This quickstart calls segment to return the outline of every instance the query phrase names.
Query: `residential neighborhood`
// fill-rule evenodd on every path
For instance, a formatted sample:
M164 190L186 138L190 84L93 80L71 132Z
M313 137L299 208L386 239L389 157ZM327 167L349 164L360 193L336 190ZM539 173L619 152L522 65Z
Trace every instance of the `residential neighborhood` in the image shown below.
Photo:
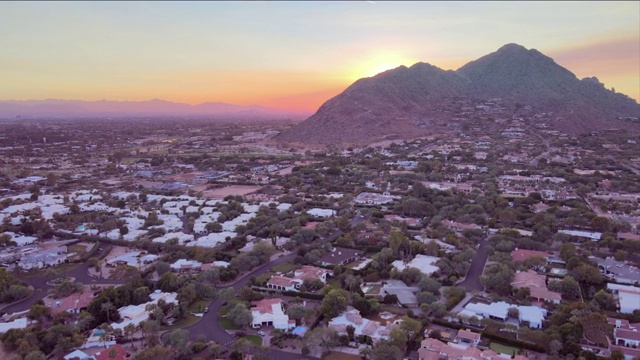
M263 126L194 122L188 131L175 121L118 130L83 123L24 128L14 124L0 124L9 134L21 130L34 139L46 132L47 142L0 137L0 246L1 359L98 359L410 359L414 360L455 359L637 359L639 354L640 294L640 181L637 164L628 159L640 158L640 148L619 131L604 132L593 136L551 133L543 126L552 116L521 109L509 117L505 108L490 121L485 109L499 109L499 101L473 103L469 100L449 105L472 119L469 126L428 138L390 142L382 146L319 149L285 148L267 142L285 126L275 122L267 135ZM615 160L594 149L615 141L625 156ZM92 137L67 137L85 127L92 129ZM499 132L488 132L481 124L488 123Z

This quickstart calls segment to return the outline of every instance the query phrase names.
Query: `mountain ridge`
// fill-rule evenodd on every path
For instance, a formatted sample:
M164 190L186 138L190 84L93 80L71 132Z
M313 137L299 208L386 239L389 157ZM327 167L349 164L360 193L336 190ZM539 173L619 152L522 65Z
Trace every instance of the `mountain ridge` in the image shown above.
M615 120L620 116L640 116L640 105L628 96L608 90L595 77L580 79L567 69L559 65L551 58L534 49L527 49L519 44L505 44L496 51L469 62L456 70L444 70L424 62L417 63L409 67L401 66L368 78L359 79L338 95L324 103L311 117L278 135L274 140L284 142L302 142L328 145L341 143L364 144L391 138L407 138L428 135L439 127L446 127L455 115L447 104L457 97L478 101L500 98L507 105L513 107L518 104L530 104L536 111L557 113L557 119L553 125L560 130L575 132L594 130L615 126L640 131L640 126Z
M95 117L144 116L157 116L161 115L172 116L247 116L271 118L282 117L305 118L310 112L271 108L259 105L238 105L221 102L206 102L193 105L154 98L150 100L136 101L129 101L99 100L95 101L54 99L32 100L0 100L0 117L8 118L23 117L86 117L91 116Z

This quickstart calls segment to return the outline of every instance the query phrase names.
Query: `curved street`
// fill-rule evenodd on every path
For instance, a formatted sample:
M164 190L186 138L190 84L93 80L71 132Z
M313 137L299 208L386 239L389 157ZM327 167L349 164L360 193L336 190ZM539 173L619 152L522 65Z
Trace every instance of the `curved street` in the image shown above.
M484 238L477 244L479 244L474 257L471 262L470 267L464 280L456 285L463 287L469 294L473 291L483 291L484 288L480 282L480 276L482 275L488 256L486 246L488 243L486 238Z
M218 297L209 306L209 311L195 324L185 328L190 334L191 338L205 338L206 340L215 341L226 348L237 339L229 334L221 325L218 321L218 315L223 303L223 299ZM227 286L219 287L218 290L222 290L228 288L233 288L236 293L247 284L251 276L257 276L269 270L278 265L294 259L296 253L292 252L273 261L262 265L245 274L233 283ZM276 360L318 359L314 357L271 349L269 352ZM339 230L321 240L324 243L335 240L344 232ZM351 226L354 226L364 220L364 216L358 215L352 219Z
M7 313L19 312L27 310L35 303L48 295L48 290L52 288L52 286L46 283L53 280L57 277L43 274L42 275L31 277L22 277L20 278L34 289L34 293L30 296L24 299L9 305L8 305L1 309ZM120 285L125 282L121 280L105 279L101 279L93 277L88 274L89 264L84 262L83 264L79 264L64 274L65 276L75 278L75 281L79 282L85 285L92 285L96 284L105 285ZM100 246L105 246L105 243L100 243Z
M218 321L218 315L224 301L220 298L216 298L209 306L209 310L196 324L183 328L189 331L191 338L198 338L216 342L223 346L228 348L236 339L223 328ZM8 313L26 311L36 302L44 298L52 287L46 283L56 278L56 276L41 275L40 276L22 279L35 289L34 293L30 296L13 304L8 305L2 310ZM236 292L246 286L252 276L258 276L270 270L277 265L293 260L296 255L294 251L273 261L262 265L243 275L232 283L226 286L217 287L219 291L230 287ZM88 274L89 264L85 263L77 266L65 273L66 276L73 277L77 281L86 285L97 284L111 284L115 285L124 284L123 280L101 279L93 278ZM314 357L271 349L269 353L274 359L285 360L318 359ZM324 243L332 241L344 233L340 229L321 240ZM353 218L349 225L354 226L364 220L364 216L358 215ZM104 243L100 243L99 247L109 245Z

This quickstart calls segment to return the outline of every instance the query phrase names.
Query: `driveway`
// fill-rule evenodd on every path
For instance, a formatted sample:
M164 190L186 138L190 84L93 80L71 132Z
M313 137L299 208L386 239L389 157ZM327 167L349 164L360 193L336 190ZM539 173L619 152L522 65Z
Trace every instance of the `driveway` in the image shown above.
M486 262L488 258L488 254L486 248L488 243L486 238L484 238L479 242L479 246L473 259L471 263L465 279L456 285L463 287L467 292L471 292L475 290L483 292L484 288L480 282L480 276L482 275Z

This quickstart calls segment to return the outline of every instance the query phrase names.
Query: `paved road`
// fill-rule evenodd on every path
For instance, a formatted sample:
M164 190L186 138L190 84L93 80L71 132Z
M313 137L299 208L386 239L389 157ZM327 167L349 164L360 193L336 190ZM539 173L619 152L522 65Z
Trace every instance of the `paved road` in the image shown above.
M41 276L28 278L20 278L33 287L36 291L29 297L21 301L5 307L2 310L8 313L18 312L30 309L33 304L39 300L43 299L48 294L48 290L52 288L47 282L55 279L57 276L47 276L43 273ZM125 282L121 280L99 279L89 276L87 271L90 266L86 263L77 266L63 275L73 277L77 281L86 285L99 284L105 284L120 285ZM103 243L99 244L103 247L109 244Z
M225 330L217 320L218 314L223 302L222 298L216 298L209 306L209 311L195 324L189 327L185 328L189 331L192 338L204 337L207 340L212 340L222 345L227 346L233 343L236 339ZM244 275L234 283L228 286L219 288L219 290L229 288L233 288L236 293L247 284L251 276L258 276L268 271L278 265L294 259L297 253L293 252L289 254L271 262L261 266ZM277 350L270 350L269 353L274 359L283 360L312 359L318 359L314 357L290 353ZM333 241L344 233L339 230L321 240L324 243ZM359 215L352 219L351 226L355 226L366 218Z
M486 238L483 238L479 243L478 249L476 250L476 254L472 260L469 270L465 279L457 285L465 288L466 292L471 292L475 290L483 292L484 288L480 282L480 277L482 274L485 265L488 258L488 254L486 248L488 243Z
M536 136L541 139L546 149L546 151L539 155L535 158L531 160L530 165L534 166L538 166L537 165L540 159L544 157L548 159L548 156L551 152L551 147L550 149L549 141L544 137L536 130L531 126L528 126L529 130Z
M224 346L230 346L236 339L225 330L217 320L218 314L223 302L223 298L216 298L209 306L209 311L195 324L189 327L185 328L189 331L192 338L204 337L207 340L212 340ZM232 285L220 288L220 290L227 288L233 288L236 293L238 291L248 283L251 276L257 276L269 270L278 265L291 260L296 256L296 253L291 253L272 262L263 265L246 274ZM274 359L283 360L312 359L317 358L275 350L268 351Z

